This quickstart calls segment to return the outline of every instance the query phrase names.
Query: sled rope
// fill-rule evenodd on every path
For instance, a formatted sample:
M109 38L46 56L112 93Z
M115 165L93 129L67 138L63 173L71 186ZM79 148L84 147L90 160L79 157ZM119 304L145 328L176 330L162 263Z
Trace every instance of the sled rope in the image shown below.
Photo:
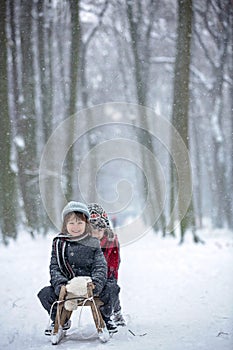
M64 302L64 300L58 301L60 300L58 300L54 302L51 307L50 310L48 324L48 328L50 325L50 320L52 320L51 317L53 309L56 304L59 304ZM61 324L60 323L60 316L59 314L58 324L59 322L59 328Z
M91 297L84 299L84 301L82 303L80 312L78 322L78 328L80 328L81 322L81 317L83 309L83 308L85 305L87 301L91 301L94 305L96 312L96 313L98 316L98 329L100 326L100 320L97 307L95 301L93 297ZM95 332L89 336L84 336L80 331L81 338L84 339L88 339L92 338L95 334L97 332Z

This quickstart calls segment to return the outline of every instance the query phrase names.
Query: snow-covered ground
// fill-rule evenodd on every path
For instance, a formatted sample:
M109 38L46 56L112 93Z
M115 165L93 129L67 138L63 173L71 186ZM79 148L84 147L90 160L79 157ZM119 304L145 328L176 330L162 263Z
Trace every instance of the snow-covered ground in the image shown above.
M121 249L122 260L120 270L121 297L124 314L128 322L127 327L122 328L106 344L102 344L94 333L95 329L88 308L83 308L80 318L80 310L73 313L72 318L72 326L69 336L57 346L60 350L85 349L158 350L233 350L233 233L219 231L211 232L206 230L200 234L206 241L206 245L195 245L190 241L179 247L178 241L170 238L162 239L151 232L139 240ZM11 242L9 247L0 246L0 264L1 296L0 319L1 324L0 339L0 349L8 350L27 349L51 349L50 337L43 336L43 332L48 320L48 316L40 304L36 294L43 286L47 285L49 280L48 269L50 255L52 236L46 238L40 237L34 240L25 234L16 242ZM82 339L91 335L91 339Z

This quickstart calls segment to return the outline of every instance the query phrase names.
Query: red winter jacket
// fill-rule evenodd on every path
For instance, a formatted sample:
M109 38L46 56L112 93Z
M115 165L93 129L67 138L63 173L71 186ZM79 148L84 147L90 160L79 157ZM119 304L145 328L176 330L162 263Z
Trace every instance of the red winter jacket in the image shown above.
M118 272L120 261L120 249L118 239L116 235L115 234L113 240L109 240L108 236L104 235L100 242L101 248L104 254L105 258L107 262L108 272L108 278L115 277L113 278L118 279Z

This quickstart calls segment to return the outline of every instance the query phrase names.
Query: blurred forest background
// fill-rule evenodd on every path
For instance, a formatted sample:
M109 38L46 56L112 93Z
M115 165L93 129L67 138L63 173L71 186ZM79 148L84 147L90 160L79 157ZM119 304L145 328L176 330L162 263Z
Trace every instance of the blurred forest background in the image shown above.
M178 131L190 153L192 169L193 193L187 213L180 223L179 235L182 241L187 230L191 230L195 242L200 241L196 231L202 228L207 218L213 228L227 228L233 230L233 24L233 0L227 0L31 0L0 0L0 119L0 216L1 242L6 244L23 230L35 235L39 233L45 234L54 228L44 208L41 198L39 184L39 168L43 150L52 133L61 122L78 111L108 102L121 102L148 107L171 122ZM70 149L63 167L63 187L67 200L73 199L90 202L96 201L96 190L109 202L117 200L116 185L122 178L130 182L134 189L133 198L124 210L116 212L110 210L111 215L117 215L118 225L123 225L128 216L139 217L146 198L145 176L134 164L123 159L114 159L99 170L97 178L95 172L89 171L85 174L84 199L77 183L77 175L82 160L93 147L116 136L135 140L152 152L164 167L168 191L167 199L163 212L152 227L166 236L166 223L177 196L176 175L174 164L163 148L151 135L136 128L140 115L131 117L127 113L121 121L133 123L134 127L127 129L121 124L92 129L93 114L80 121L80 128L89 129ZM149 116L143 120L146 130L156 131L159 127L155 119ZM141 152L145 172L150 171L150 162L145 153ZM149 182L156 187L159 183L156 172L150 172ZM152 209L160 201L155 194ZM91 159L90 167L95 168L95 159ZM57 193L50 193L56 203ZM114 121L115 115L110 115L109 120Z

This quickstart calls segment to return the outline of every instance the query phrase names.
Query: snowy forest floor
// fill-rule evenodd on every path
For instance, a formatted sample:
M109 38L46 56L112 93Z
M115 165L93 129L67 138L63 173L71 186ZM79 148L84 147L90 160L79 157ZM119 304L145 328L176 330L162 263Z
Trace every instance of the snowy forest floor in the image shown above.
M88 307L84 308L79 320L80 311L75 311L72 316L72 326L67 337L56 347L67 350L78 349L89 349L152 350L233 350L233 232L205 230L199 233L206 243L202 245L196 245L191 242L191 236L182 246L178 246L178 240L170 238L163 239L151 232L139 240L127 246L121 248L121 262L119 283L121 287L121 299L123 312L128 322L127 327L120 328L118 333L113 336L108 343L102 344L94 333L95 329ZM0 314L1 329L0 336L0 349L9 350L28 349L43 350L51 349L50 337L43 336L44 329L48 322L48 316L40 304L36 295L39 290L49 282L48 268L49 264L52 236L46 237L39 237L33 241L27 234L22 234L17 242L13 242L7 247L0 246L1 309ZM82 338L90 336L90 340Z

